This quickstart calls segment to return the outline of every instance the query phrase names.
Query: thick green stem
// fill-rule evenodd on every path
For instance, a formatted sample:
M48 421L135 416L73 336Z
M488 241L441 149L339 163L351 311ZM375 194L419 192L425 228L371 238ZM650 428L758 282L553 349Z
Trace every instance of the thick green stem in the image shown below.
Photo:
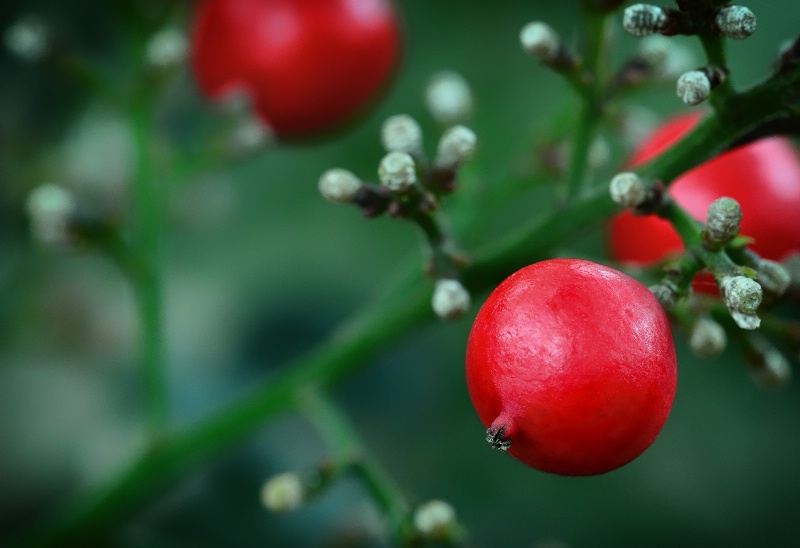
M151 141L154 121L153 100L148 90L142 90L131 108L131 125L133 129L135 148L135 170L133 190L133 219L132 250L135 255L134 267L130 272L140 314L142 361L142 376L144 411L151 436L155 442L165 433L168 413L168 392L165 360L162 285L161 274L164 200L163 191L156 181L152 161Z

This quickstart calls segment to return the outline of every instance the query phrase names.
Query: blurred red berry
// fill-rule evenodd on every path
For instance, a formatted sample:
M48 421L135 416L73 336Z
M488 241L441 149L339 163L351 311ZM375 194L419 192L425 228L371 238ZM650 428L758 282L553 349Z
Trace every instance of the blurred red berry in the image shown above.
M338 126L364 110L385 86L396 67L400 53L400 27L395 9L391 0L205 0L200 3L195 16L191 42L191 63L197 81L204 94L215 100L237 90L248 92L258 114L275 133L282 136L300 136L318 133Z
M487 440L500 449L509 443L508 452L531 467L547 472L573 476L605 473L630 462L652 444L668 417L676 389L677 363L669 322L659 302L642 283L614 269L585 260L555 259L532 264L509 277L491 293L476 317L468 341L466 367L468 390L480 418L487 428Z

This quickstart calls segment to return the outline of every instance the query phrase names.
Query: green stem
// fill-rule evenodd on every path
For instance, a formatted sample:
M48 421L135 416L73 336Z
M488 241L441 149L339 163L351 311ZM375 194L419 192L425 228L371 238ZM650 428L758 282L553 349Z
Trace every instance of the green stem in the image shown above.
M400 283L391 287L387 295L362 311L321 345L300 358L248 395L184 430L173 434L152 450L139 456L131 466L108 484L87 494L47 523L39 524L25 544L34 546L72 545L81 540L87 545L140 508L181 473L243 440L261 427L269 419L293 407L297 393L306 386L329 386L365 364L398 338L432 317L429 289L417 269L404 277ZM559 211L552 212L474 254L476 261L462 271L464 282L473 293L490 289L511 272L546 256L556 244L606 218L617 208L604 190L576 201ZM722 122L712 116L689 136L690 146L684 142L644 167L642 171L666 181L722 150L750 131L760 122L768 121L786 112L790 93L800 82L800 69L782 74L736 99L738 105L751 106ZM697 141L701 135L708 141Z
M688 170L716 156L744 138L759 126L777 119L799 119L800 115L795 111L800 105L800 94L796 93L800 85L800 70L796 69L779 73L744 93L731 96L725 101L724 108L718 109L716 114L710 114L700 121L691 132L664 153L636 170L644 180L661 180L664 184L668 184Z
M581 49L582 65L581 72L587 75L589 84L584 83L580 91L582 103L580 115L571 154L571 162L567 184L567 200L574 200L584 188L587 177L586 173L588 162L589 151L595 135L595 131L602 114L602 108L599 90L603 77L601 66L604 48L606 15L589 9L581 2L581 12L585 39Z
M318 427L319 432L325 437L329 445L334 449L337 461L346 463L360 476L368 490L388 518L391 529L397 542L402 542L407 535L410 506L402 492L376 460L370 457L364 447L357 432L336 405L316 390L308 390L303 392L300 398L301 405Z
M130 115L135 147L135 169L133 191L133 223L132 246L136 259L135 268L130 272L139 309L141 329L143 399L145 417L152 438L156 442L165 432L168 413L168 391L166 375L161 274L164 192L155 180L150 147L154 124L153 99L149 91L143 89L134 102Z
M706 32L699 35L700 40L706 55L709 65L721 70L726 74L723 80L713 91L709 100L714 109L719 112L724 109L731 96L735 94L731 77L728 69L725 39L718 35Z

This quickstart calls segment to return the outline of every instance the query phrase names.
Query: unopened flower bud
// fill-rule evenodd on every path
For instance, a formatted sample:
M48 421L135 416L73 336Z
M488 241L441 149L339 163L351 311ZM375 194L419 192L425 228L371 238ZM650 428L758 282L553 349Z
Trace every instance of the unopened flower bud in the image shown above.
M380 163L378 173L381 184L394 191L403 191L408 189L417 183L416 168L414 160L408 153L402 152L391 152L384 156Z
M632 5L625 9L623 15L623 27L625 31L634 36L641 37L659 33L666 29L670 22L668 15L663 8L653 5L640 3Z
M759 276L758 281L764 289L776 296L781 296L786 292L791 283L791 276L788 270L781 264L772 260L761 259L758 263L757 271Z
M297 473L291 472L287 472L272 477L263 484L261 491L261 500L263 505L269 510L276 512L288 512L296 509L304 502L306 494L306 490L301 478Z
M659 79L672 79L677 77L695 64L694 56L690 50L676 41L661 35L652 35L642 39L638 48L639 56L650 65L653 76Z
M756 16L748 7L731 5L721 8L716 15L715 22L718 29L722 34L729 38L740 40L748 37L754 33L756 29Z
M433 76L425 91L425 101L428 109L433 117L439 122L445 125L450 125L461 122L469 116L472 110L473 102L470 86L462 76L454 72L439 72Z
M388 117L383 124L381 130L381 141L384 147L387 152L404 152L413 156L422 153L422 132L421 128L415 119L410 116L403 114Z
M609 189L612 200L619 205L626 208L635 208L645 201L647 194L647 189L637 174L633 172L624 172L616 175L612 178Z
M738 235L742 218L742 211L741 207L737 201L728 197L723 197L715 200L711 203L707 211L706 228L705 230L707 235L713 242L726 243Z
M792 371L791 366L787 358L780 352L772 347L764 350L762 358L762 363L755 365L752 371L754 381L763 388L770 389L777 389L785 387L790 381L792 376Z
M146 58L149 63L155 67L164 68L181 64L185 61L188 51L188 44L186 36L182 30L172 27L168 27L159 31L151 37L147 44L146 51Z
M755 314L762 299L762 290L760 285L753 280L744 276L725 276L719 284L726 304L734 320L740 328L751 330L760 327L760 320Z
M436 283L432 298L432 307L436 315L442 319L449 320L453 320L462 316L469 310L471 303L471 299L469 294L465 287L457 280L453 279L440 279Z
M720 287L723 293L727 307L733 311L744 313L755 313L762 300L762 290L760 285L750 278L738 275L736 276L725 276L720 283Z
M76 209L77 204L71 192L62 186L54 183L48 183L40 186L32 191L27 200L27 207L30 218L30 225L34 238L46 245L55 247L69 244L72 239L69 226Z
M231 153L237 155L244 155L256 152L257 150L273 141L275 136L273 130L257 116L247 113L237 120L228 138L228 146Z
M677 300L677 295L675 289L667 284L661 283L650 286L649 288L651 292L656 298L665 310L669 311L675 304Z
M7 48L14 54L23 60L29 62L34 62L42 58L48 50L48 31L46 26L42 19L34 15L28 15L18 21L6 30L4 37L4 41Z
M698 105L704 101L710 96L711 90L711 81L704 71L696 70L692 70L682 74L678 79L677 83L676 92L681 101L690 106Z
M706 357L714 357L719 355L725 349L727 342L727 337L724 329L720 324L709 318L699 318L692 328L689 341L690 348L697 356Z
M477 143L477 138L475 133L470 129L461 125L457 125L446 130L439 141L435 163L438 168L445 169L454 170L469 159L474 154Z
M520 37L520 41L522 46L525 51L534 57L544 62L552 61L556 59L562 46L561 38L550 26L545 23L536 21L529 23L521 30Z
M416 508L413 517L414 528L419 534L425 538L434 538L444 536L451 531L456 522L456 513L452 506L446 502L439 500L432 500Z
M322 196L329 201L336 203L348 203L353 201L357 193L362 188L362 182L358 177L348 170L337 168L326 171L320 178L318 184L318 188Z

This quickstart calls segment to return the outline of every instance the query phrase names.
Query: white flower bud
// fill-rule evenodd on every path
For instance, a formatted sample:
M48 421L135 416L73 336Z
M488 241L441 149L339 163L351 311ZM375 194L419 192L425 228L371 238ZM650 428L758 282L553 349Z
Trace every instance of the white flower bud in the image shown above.
M737 6L734 5L721 8L716 15L715 22L717 27L722 34L729 38L739 40L747 38L755 32L756 28L756 16L749 8L742 6Z
M48 47L48 31L46 26L42 19L34 15L28 15L18 21L6 30L4 37L4 41L7 48L14 54L23 60L29 62L34 62L42 58L47 51Z
M789 271L781 264L772 260L761 259L758 264L758 280L762 287L774 295L779 296L783 295L787 290L791 283L791 277Z
M707 75L702 71L696 70L692 70L682 74L678 79L677 83L676 92L681 101L690 106L700 104L708 98L711 92L711 82Z
M439 500L433 500L417 507L414 513L413 518L414 527L417 532L425 538L433 538L444 535L456 524L456 513L452 506L446 502Z
M762 290L760 285L750 278L738 275L736 276L725 276L720 283L720 287L723 293L726 304L730 310L743 313L755 313L762 300Z
M732 317L739 327L750 330L757 329L760 325L760 320L755 313L761 303L762 291L761 286L753 280L744 276L725 276L719 284L726 304Z
M384 156L379 165L378 173L381 184L394 191L403 191L408 189L417 183L416 170L416 166L414 160L409 154L402 152L391 152Z
M665 310L669 311L675 304L677 300L677 296L674 288L666 284L660 283L649 287L649 289Z
M697 355L703 357L714 357L719 355L725 348L727 344L727 338L725 330L721 325L709 318L700 318L693 326L691 332L689 342L691 350Z
M729 241L739 233L742 216L742 211L741 207L737 201L728 197L723 197L715 200L711 203L707 211L706 228L706 232L711 239L718 242L725 242Z
M777 350L771 348L764 351L763 356L763 364L759 367L753 368L753 378L756 383L763 388L770 389L776 389L785 387L790 382L792 375L792 371L791 366L787 358Z
M305 488L299 475L293 472L287 472L272 477L265 482L261 490L261 502L267 509L276 512L288 512L296 509L304 502L305 496Z
M643 203L647 195L647 189L637 174L633 172L624 172L616 175L612 178L609 189L612 200L619 205L626 208L634 208Z
M27 200L27 207L30 218L32 232L34 237L43 244L56 247L66 245L71 242L71 235L69 229L70 221L76 210L76 202L71 192L62 186L54 183L48 183L38 187L32 191Z
M646 61L652 68L654 75L661 79L671 79L675 78L696 64L693 53L686 47L667 37L660 35L652 35L644 38L640 42L638 50L640 57Z
M439 122L445 125L451 125L463 121L470 115L473 105L472 93L466 80L460 75L454 72L439 72L432 77L425 91L425 99L426 105L432 116Z
M169 27L161 30L154 34L147 43L145 56L148 62L153 66L160 68L164 68L181 64L185 61L188 53L188 42L186 36L182 30L173 27Z
M413 156L422 153L422 130L418 123L410 116L403 114L392 116L386 119L381 128L381 142L387 152L404 152Z
M461 125L456 125L444 132L438 144L437 155L435 161L436 166L443 169L449 169L454 170L469 159L474 154L477 143L477 138L475 133L470 129Z
M587 158L589 167L593 169L599 169L607 165L611 159L611 149L607 140L601 136L597 136L592 142L589 148Z
M623 15L623 27L625 31L634 36L641 37L659 33L665 29L669 23L669 19L665 11L658 6L640 3L632 5L625 9Z
M337 168L326 171L320 178L318 184L318 188L321 195L329 201L336 203L351 203L362 186L362 182L358 177L348 170Z
M228 144L230 151L234 154L241 155L253 153L262 147L274 141L275 135L272 129L257 116L248 113L243 115L241 119L237 121L228 138Z
M520 41L522 46L525 51L534 57L544 62L552 61L557 57L562 45L561 38L550 26L545 23L536 21L529 23L520 31Z
M442 319L449 320L457 319L462 316L469 310L471 303L471 299L469 293L459 281L454 279L440 279L436 283L432 298L432 307L436 315Z

